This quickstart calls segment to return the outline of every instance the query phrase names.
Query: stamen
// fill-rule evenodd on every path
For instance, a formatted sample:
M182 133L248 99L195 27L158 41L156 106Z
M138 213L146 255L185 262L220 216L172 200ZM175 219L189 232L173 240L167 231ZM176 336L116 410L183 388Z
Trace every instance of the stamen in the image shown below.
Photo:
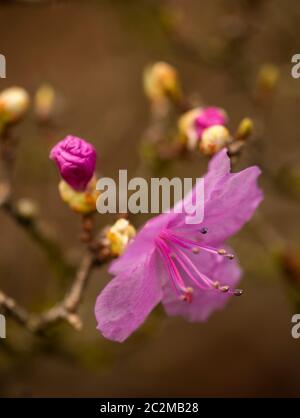
M181 266L189 276L197 285L199 287L202 289L206 289L207 291L207 287L205 287L201 286L199 282L194 278L190 271L187 267L185 263L182 259L183 257L187 263L191 266L194 271L199 277L208 287L208 288L212 288L213 286L213 282L207 277L203 274L199 272L199 271L193 263L187 256L183 251L178 248L177 250L179 254L180 257L177 257L177 261L179 262Z
M235 258L234 254L227 254L226 256L229 260L233 260Z
M200 232L203 234L207 234L208 232L208 228L206 227L202 227L204 228L201 228Z
M217 250L218 254L221 255L225 255L226 254L226 250L224 249L221 249Z
M229 253L226 253L228 252L224 249L220 249L217 251L219 255L225 256L227 258L231 260L234 259L234 255Z
M170 253L170 249L168 247L162 240L158 238L157 241L158 248L160 248L162 254L165 256L167 261L169 261L168 266L171 277L175 288L178 293L178 288L184 294L180 297L182 297L190 303L192 302L191 292L192 288L187 287L182 279L178 270L172 258L169 253ZM177 260L176 255L172 253L175 257L176 261Z
M184 301L187 301L188 303L192 303L193 297L193 293L194 291L192 287L187 287L184 292L183 295L181 295L180 299Z
M166 266L170 276L171 280L171 282L175 291L175 293L178 293L179 295L179 291L176 285L176 278L174 278L174 273L172 269L171 265L169 262L168 255L165 251L161 246L159 240L156 241L157 247L162 256L163 261Z
M175 282L178 281L179 287L179 288L183 293L180 297L181 300L186 301L189 303L191 303L193 299L192 300L192 295L193 291L194 291L192 287L186 287L175 264L171 258L170 261L171 267L175 276ZM178 258L177 259L176 256L174 258L178 261L179 261ZM203 289L197 282L196 284ZM180 261L180 265L183 267L181 263ZM187 272L188 274L190 273L188 272Z
M189 248L193 245L192 251L196 254L198 253L194 252L194 248L198 248L206 251L211 253L221 255L231 260L234 258L234 255L229 253L224 249L216 249L212 247L205 245L204 246L201 242L199 243L195 241L184 238L185 237L178 236L172 233L167 234L169 235L161 235L162 238L170 239L174 241L184 248Z
M213 281L207 276L200 272L188 255L183 249L192 251L194 254L198 254L201 249L214 254L224 256L230 259L234 259L234 255L229 253L224 248L218 249L208 246L202 244L178 235L168 231L163 231L156 240L157 247L168 270L174 289L179 295L181 300L191 303L193 299L192 295L194 291L192 287L187 287L180 272L177 267L180 267L196 286L203 291L214 290L224 293L228 293L235 296L241 296L244 290L239 289L231 290L228 285L223 285L221 286L219 281Z

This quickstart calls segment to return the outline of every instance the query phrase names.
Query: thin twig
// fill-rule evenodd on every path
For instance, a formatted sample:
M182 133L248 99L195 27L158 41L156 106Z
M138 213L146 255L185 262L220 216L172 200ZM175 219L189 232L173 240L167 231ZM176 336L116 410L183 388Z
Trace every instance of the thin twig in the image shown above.
M77 311L82 300L92 271L94 266L103 264L106 260L96 260L93 254L87 253L82 259L70 288L60 303L40 314L30 313L13 299L1 291L0 292L0 306L6 315L9 315L22 325L29 331L35 334L41 334L56 323L65 321L78 330L82 328L82 323Z
M64 320L79 331L82 327L82 323L77 313L77 310L83 297L92 269L95 264L95 260L93 254L87 253L83 258L75 276L71 287L61 302L54 307L43 313L37 318L35 318L33 328L35 332L40 332L44 330L49 326L60 321Z
M4 312L4 314L7 314L11 315L19 324L27 326L29 319L29 315L27 311L22 307L13 299L11 298L1 291L0 292L0 307Z

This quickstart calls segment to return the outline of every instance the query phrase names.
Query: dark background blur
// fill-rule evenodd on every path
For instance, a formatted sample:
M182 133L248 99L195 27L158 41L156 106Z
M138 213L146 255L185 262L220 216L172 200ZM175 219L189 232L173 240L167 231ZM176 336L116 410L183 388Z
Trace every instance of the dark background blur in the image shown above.
M51 127L38 127L31 114L16 129L21 139L13 180L14 194L17 198L30 197L38 202L42 216L58 231L58 238L71 261L78 261L82 252L78 239L79 219L62 204L57 193L57 173L48 157L50 146L70 132L94 143L99 153L98 171L108 176L117 177L119 169L127 168L132 176L138 164L138 143L149 118L149 106L142 91L142 70L149 62L164 60L178 67L185 90L190 93L199 92L207 104L222 106L228 111L233 128L243 116L257 117L263 110L257 107L250 96L256 75L263 64L270 62L277 66L281 75L277 93L267 111L267 125L264 146L253 144L251 151L245 153L241 166L259 162L275 172L283 166L299 161L300 122L299 118L300 82L291 77L291 56L300 52L300 6L298 0L216 0L212 1L192 0L156 1L134 0L0 2L0 52L7 57L7 78L0 81L0 89L13 85L21 85L33 94L42 83L49 82L60 96L60 111ZM254 220L232 241L244 270L242 286L246 291L244 297L232 300L224 310L214 314L206 324L190 324L179 318L168 318L158 310L140 331L121 345L104 340L96 330L93 309L96 296L109 278L105 268L94 272L87 296L80 311L84 321L83 331L78 333L63 324L49 342L35 340L12 321L8 322L6 343L0 341L0 395L5 396L118 396L197 396L214 395L227 396L300 395L300 341L291 338L291 318L293 307L289 300L284 280L263 241L264 232ZM59 299L69 283L57 283L40 249L4 214L0 212L0 287L30 309L38 311ZM262 184L266 196L261 211L291 245L299 245L299 201L277 191L263 177ZM173 166L174 173L194 177L203 172L206 164L198 158L188 164L181 162Z

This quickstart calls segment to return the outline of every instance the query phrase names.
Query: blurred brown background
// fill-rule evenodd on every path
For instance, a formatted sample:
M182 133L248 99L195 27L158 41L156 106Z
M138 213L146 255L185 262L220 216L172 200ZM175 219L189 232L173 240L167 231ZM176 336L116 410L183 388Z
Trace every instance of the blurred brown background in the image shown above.
M149 117L149 105L143 94L141 77L144 65L162 59L178 67L184 88L188 93L199 92L207 104L223 106L228 111L233 128L243 116L255 117L264 110L257 107L251 97L256 75L263 64L270 62L277 66L281 74L278 90L268 109L265 144L252 144L240 166L256 163L264 165L275 172L283 166L299 161L300 122L299 118L300 82L291 77L291 56L300 52L300 8L298 0L216 0L212 1L192 0L149 1L145 0L77 1L1 1L0 6L0 51L7 58L7 78L0 81L0 89L13 85L21 85L33 94L42 83L49 82L60 95L60 109L51 127L38 127L31 113L16 129L21 141L13 179L15 198L30 197L39 203L41 214L53 227L70 260L77 262L83 250L78 240L79 220L59 199L57 192L57 173L48 157L49 148L58 140L70 132L94 143L99 153L98 171L108 176L117 177L119 169L127 168L133 176L138 163L138 144ZM213 315L206 324L190 324L179 318L168 318L158 310L138 333L121 345L104 340L96 330L93 309L96 296L109 278L105 268L94 272L87 296L80 311L84 321L84 330L78 333L63 324L48 341L33 338L13 322L8 322L6 342L0 340L0 396L181 396L266 396L300 395L300 341L291 338L291 316L295 311L289 299L284 278L263 241L255 219L232 241L244 270L242 286L246 291L243 297L231 301L226 309ZM59 299L69 283L57 283L40 249L4 214L0 212L0 287L30 309L38 311ZM261 182L266 195L261 211L291 245L299 245L299 201L274 189L264 177ZM198 157L189 164L183 161L172 166L174 173L195 177L204 171L205 163Z

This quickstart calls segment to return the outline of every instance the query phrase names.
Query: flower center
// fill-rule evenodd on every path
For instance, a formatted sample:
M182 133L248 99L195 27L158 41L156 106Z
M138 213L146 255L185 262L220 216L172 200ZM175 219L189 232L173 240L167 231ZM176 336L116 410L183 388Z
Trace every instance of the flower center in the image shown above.
M196 287L202 291L213 291L223 293L228 293L232 295L239 296L244 292L239 289L232 289L227 285L221 285L220 282L212 280L200 271L188 255L189 251L196 255L201 251L205 251L218 256L223 256L232 261L235 255L228 253L224 248L218 249L200 242L194 241L166 230L159 234L155 241L157 248L168 271L174 291L176 292L181 300L192 303L194 290ZM186 274L192 283L193 287L186 285L182 272ZM208 231L207 228L202 228L201 233L205 235Z

